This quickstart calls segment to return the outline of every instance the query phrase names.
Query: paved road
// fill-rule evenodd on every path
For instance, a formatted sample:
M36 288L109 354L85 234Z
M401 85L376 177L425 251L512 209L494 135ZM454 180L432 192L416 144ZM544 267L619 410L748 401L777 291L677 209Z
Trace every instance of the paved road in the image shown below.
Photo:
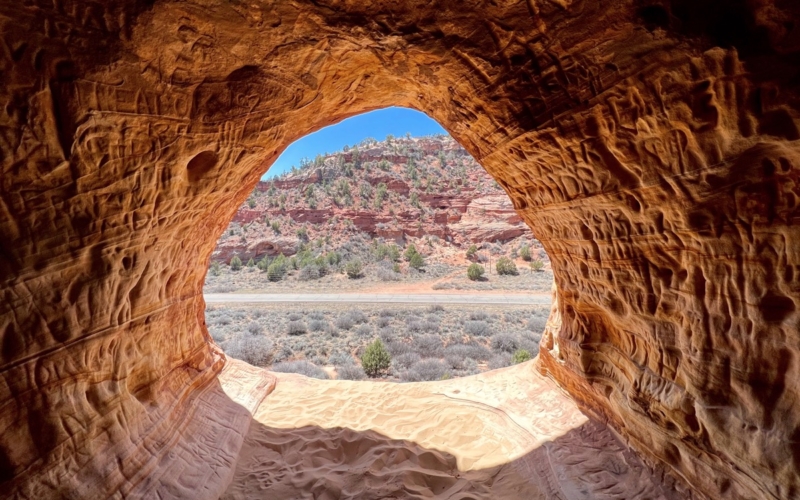
M462 294L428 293L333 293L308 294L304 293L278 294L255 294L241 293L215 294L204 294L205 301L210 304L223 303L239 303L243 304L264 303L377 303L404 303L482 305L551 305L551 294Z

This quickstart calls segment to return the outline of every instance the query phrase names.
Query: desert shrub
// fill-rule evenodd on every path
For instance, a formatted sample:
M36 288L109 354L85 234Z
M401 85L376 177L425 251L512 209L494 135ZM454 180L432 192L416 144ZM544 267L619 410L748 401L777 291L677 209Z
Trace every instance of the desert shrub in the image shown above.
M246 264L248 268L252 268L255 267L255 262L253 258L251 257Z
M376 323L379 328L382 328L387 326L391 323L391 319L386 317L378 317L378 318Z
M526 261L530 261L531 260L531 256L530 247L527 245L523 245L519 250L519 255L522 259Z
M511 360L513 364L521 363L533 359L529 351L521 349L514 352Z
M308 324L309 331L314 332L320 332L325 331L328 324L325 320L311 319Z
M409 262L409 266L417 270L421 270L425 265L424 259L421 254L415 253L410 257Z
M477 344L455 344L447 346L445 350L445 357L450 356L462 358L467 358L476 360L485 361L492 357L492 353L485 347L476 343Z
M423 323L420 319L413 317L407 319L406 324L408 331L415 333L421 332L425 329Z
M531 357L535 357L539 351L539 344L541 340L541 336L539 335L523 334L520 341L519 345L519 349L525 350L530 353Z
M348 317L356 324L368 323L369 319L361 310L357 309L351 309L344 314Z
M456 370L461 370L465 368L467 360L471 358L463 356L456 350L452 351L448 350L445 355L445 360L449 367Z
M489 325L484 321L467 321L464 325L464 331L470 335L486 337L491 335L491 329Z
M389 368L391 360L391 356L380 339L375 339L366 349L361 358L361 363L365 373L371 377L376 377Z
M473 375L481 372L477 362L471 358L467 358L464 363L464 365L461 370L468 375Z
M410 261L413 255L418 254L418 252L414 244L413 243L409 243L404 253L404 257L406 261Z
M391 262L398 262L401 257L401 253L399 248L396 244L392 244L388 246L388 252L387 256Z
M213 340L218 343L221 343L226 337L225 331L221 329L211 328L209 328L209 332Z
M360 277L363 269L363 266L360 260L354 259L345 264L345 272L349 279L356 279Z
M504 256L499 259L496 263L496 270L499 275L517 275L518 273L515 263L509 258Z
M376 276L382 281L395 281L399 280L400 276L394 270L381 267L377 271Z
M246 362L255 366L265 367L271 363L273 359L274 344L270 339L262 335L254 336L244 335L235 337L227 341L223 348L226 355Z
M401 379L408 382L430 381L441 380L451 375L448 366L443 362L437 359L424 359L415 363L401 374Z
M338 317L335 321L335 326L342 330L350 330L356 323L346 315L343 315Z
M542 333L546 325L547 319L539 317L531 317L528 321L527 326L529 330L533 332Z
M394 339L395 335L393 329L390 327L386 326L386 327L381 328L379 332L379 337L386 343Z
M425 332L435 333L439 332L440 324L438 321L439 320L427 318L423 323L423 327Z
M273 261L273 263L268 266L267 271L267 276L269 281L280 281L285 275L287 271L287 266L286 264Z
M231 324L232 320L230 316L226 313L223 313L218 316L214 318L213 317L212 324L217 325L227 325Z
M320 311L313 311L308 314L309 319L319 320L323 320L325 317L324 313Z
M411 344L398 340L395 341L391 341L386 344L387 349L392 356L398 356L403 354L415 352Z
M404 370L410 368L414 364L422 359L420 355L416 353L412 352L407 352L399 355L392 358L392 365L398 370Z
M247 331L252 335L258 335L262 333L263 333L263 328L259 323L255 322L251 322L247 327Z
M508 333L503 332L494 335L491 339L491 345L493 350L511 353L515 351L519 348L520 340L518 336Z
M299 321L303 319L303 315L299 313L295 312L293 312L288 315L288 319L291 321Z
M544 262L541 262L543 261L536 259L538 260L531 261L530 264L531 269L536 272L541 272L544 268Z
M348 365L344 366L338 367L336 371L338 379L343 380L347 380L356 381L363 380L367 378L366 374L362 367L355 365Z
M238 255L234 255L230 262L230 269L233 271L238 271L240 270L242 266L242 262Z
M338 252L330 252L325 255L325 259L328 265L331 266L335 266L339 264L341 262L342 258L341 254Z
M367 324L361 324L355 331L355 332L357 336L367 338L372 336L373 334L373 329Z
M383 309L379 312L379 316L384 317L394 317L395 315L395 311L391 309Z
M328 363L337 367L343 366L347 366L355 364L353 357L349 353L345 353L340 351L336 351L328 358Z
M466 258L472 260L476 255L478 250L477 246L473 244L468 249L466 253Z
M438 304L433 304L428 307L427 310L430 313L442 313L446 310L445 309L442 305Z
M301 321L290 321L287 327L287 334L292 335L297 335L304 334L308 331L305 323Z
M443 350L442 340L439 336L427 334L414 338L413 343L416 351L422 355L430 357L436 357L440 356Z
M210 268L210 272L212 276L219 276L221 268L219 262L215 261L214 260L211 264Z
M284 361L288 359L294 355L292 348L287 345L284 345L274 351L273 362L279 362Z
M482 311L478 311L470 313L469 318L470 320L479 321L479 320L484 321L488 319L489 318L488 314Z
M307 281L319 279L321 275L319 266L315 264L309 264L303 267L302 267L298 276L299 280Z
M467 272L468 278L473 281L477 281L484 275L485 271L484 267L477 263L473 263L468 267Z
M327 373L319 367L308 361L302 360L277 363L271 367L272 371L283 373L294 373L303 375L311 378L315 378L325 380L330 379Z
M512 365L511 359L511 355L507 353L502 353L492 357L488 361L488 367L491 369L496 369L506 367Z

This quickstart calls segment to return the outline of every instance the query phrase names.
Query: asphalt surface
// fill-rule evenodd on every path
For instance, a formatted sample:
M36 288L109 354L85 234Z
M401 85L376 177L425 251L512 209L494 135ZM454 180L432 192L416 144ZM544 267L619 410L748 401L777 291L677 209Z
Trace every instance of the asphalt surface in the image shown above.
M495 305L551 305L551 294L479 294L415 293L322 293L318 294L300 293L269 294L233 293L212 293L203 295L207 304L215 304L303 303L391 303L424 304Z

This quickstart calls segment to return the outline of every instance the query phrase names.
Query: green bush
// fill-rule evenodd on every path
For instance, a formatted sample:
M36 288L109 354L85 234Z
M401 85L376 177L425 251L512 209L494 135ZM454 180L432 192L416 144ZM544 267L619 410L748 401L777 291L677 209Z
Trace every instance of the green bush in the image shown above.
M530 247L527 245L523 245L519 250L519 254L522 259L526 261L530 261L531 260L531 256Z
M271 228L275 234L280 234L280 223L277 221L273 221L271 224Z
M518 364L532 359L530 352L524 349L520 349L515 351L512 357L512 364Z
M515 263L507 257L501 257L496 264L496 270L499 275L517 275L518 273Z
M210 267L210 271L212 276L219 276L220 272L220 266L219 262L215 261L213 261Z
M286 272L286 266L273 262L267 269L267 276L269 281L280 281L285 276Z
M253 258L250 258L247 263L246 265L250 268L255 267L255 262Z
M234 255L230 262L230 267L232 271L238 271L240 270L242 266L242 262L238 255Z
M478 250L476 245L472 244L468 249L466 253L466 257L471 260L475 258L476 255Z
M468 267L467 272L468 278L473 281L477 281L482 277L485 272L484 267L477 263L473 263Z
M542 271L544 267L544 263L542 261L537 259L538 260L531 261L530 266L533 271L540 272Z
M390 367L391 357L380 339L376 339L375 341L368 345L364 353L361 358L362 367L367 375L371 377L378 377L381 373L386 371Z
M400 250L397 245L393 244L391 244L388 248L388 255L389 259L393 262L398 262L400 259Z
M345 271L349 279L354 279L360 277L363 269L363 266L360 260L355 259L348 262L345 267Z
M250 197L247 201L248 206L250 209L254 209L256 206L256 202L254 198Z
M279 281L283 279L288 270L289 262L287 258L282 254L273 260L271 264L267 267L267 277L269 281Z
M336 252L330 252L326 254L325 258L327 262L330 266L334 266L339 264L340 263L342 258L340 253Z
M411 256L409 262L409 266L415 269L420 270L425 266L425 262L423 257L420 253L416 253Z
M406 261L410 261L412 256L418 253L417 249L413 243L410 243L406 249L405 254L404 252L404 257Z

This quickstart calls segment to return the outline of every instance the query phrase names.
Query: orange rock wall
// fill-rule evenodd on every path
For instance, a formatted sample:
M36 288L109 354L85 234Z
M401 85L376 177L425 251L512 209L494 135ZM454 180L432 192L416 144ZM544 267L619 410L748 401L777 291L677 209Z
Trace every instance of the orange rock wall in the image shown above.
M541 368L651 460L661 461L710 498L793 498L800 494L800 456L793 445L800 429L798 302L800 280L798 84L800 12L794 1L649 1L529 0L522 2L284 2L32 0L0 3L0 443L0 489L22 498L132 496L157 489L163 498L182 496L169 482L206 485L194 494L216 499L232 476L232 460L211 460L209 450L221 446L231 458L242 441L236 432L219 433L236 409L208 401L225 361L205 331L201 287L214 241L272 161L293 139L353 114L389 105L413 106L436 118L502 184L553 260L562 325L541 355ZM210 463L205 476L192 475L199 463Z

